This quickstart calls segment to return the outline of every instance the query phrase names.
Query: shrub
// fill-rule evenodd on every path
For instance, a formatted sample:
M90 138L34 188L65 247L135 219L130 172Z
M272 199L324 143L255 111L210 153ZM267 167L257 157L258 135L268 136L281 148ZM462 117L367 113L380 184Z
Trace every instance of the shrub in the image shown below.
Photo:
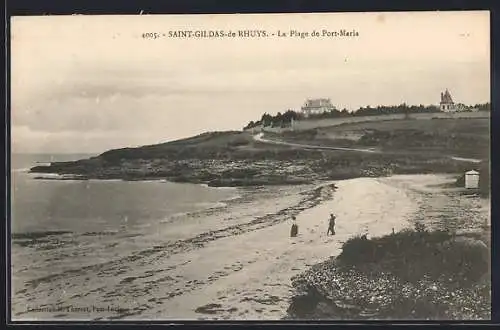
M424 226L418 225L418 230L406 230L379 238L369 239L358 236L347 241L344 245L338 259L340 265L357 267L361 269L373 268L373 264L377 264L377 268L382 267L405 281L414 281L426 276L437 280L445 278L450 283L457 285L467 285L477 280L487 272L489 268L488 260L485 256L488 250L486 246L477 240L453 235L444 231L426 231Z
M339 255L338 260L346 262L346 263L355 264L362 262L373 261L373 252L377 249L373 241L368 239L364 236L359 235L350 239L345 242L342 248L342 253Z

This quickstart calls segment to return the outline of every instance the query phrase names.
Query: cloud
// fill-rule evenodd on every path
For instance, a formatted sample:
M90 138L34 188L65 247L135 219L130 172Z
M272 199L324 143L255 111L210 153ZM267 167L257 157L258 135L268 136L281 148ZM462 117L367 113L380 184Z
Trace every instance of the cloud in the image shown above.
M148 17L16 17L12 26L12 124L16 129L16 147L21 150L104 150L111 147L152 143L191 135L207 130L237 129L266 112L271 113L300 108L305 98L313 97L330 97L336 106L352 108L367 105L410 103L435 104L438 100L440 91L448 87L457 101L468 103L483 102L490 99L489 74L489 28L488 13L445 13L381 14L385 19L379 19L379 14L190 16ZM300 30L354 28L360 32L360 37L352 39L234 39L144 40L140 36L143 31L166 31L176 29L246 29L289 30L291 25Z
M166 83L160 78L148 79L144 77L124 79L101 79L82 81L56 89L31 106L21 106L14 101L12 111L12 121L14 125L24 125L39 131L55 132L71 130L75 132L120 131L126 134L131 131L159 129L173 125L187 128L194 123L191 118L198 118L200 122L209 123L216 117L228 125L217 125L217 129L231 125L239 129L246 121L257 118L264 112L273 113L291 108L298 109L305 98L327 96L339 107L355 108L366 105L409 103L421 104L432 104L438 102L439 92L448 87L455 96L464 103L474 103L489 100L489 66L475 63L454 64L426 67L415 67L407 65L395 65L383 71L372 65L354 65L348 64L330 68L294 70L261 70L253 72L221 72L213 75L207 74L195 77L182 77L177 84Z

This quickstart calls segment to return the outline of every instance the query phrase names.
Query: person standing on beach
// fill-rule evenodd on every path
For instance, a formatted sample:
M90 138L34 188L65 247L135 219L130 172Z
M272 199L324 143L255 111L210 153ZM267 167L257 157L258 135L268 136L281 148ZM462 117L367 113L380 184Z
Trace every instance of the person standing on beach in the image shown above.
M298 234L298 226L296 222L296 217L294 216L292 216L293 224L292 224L290 236L292 237L296 237Z
M335 235L335 224L336 216L332 214L330 214L329 224L327 233L327 237L330 232L333 234L331 235Z

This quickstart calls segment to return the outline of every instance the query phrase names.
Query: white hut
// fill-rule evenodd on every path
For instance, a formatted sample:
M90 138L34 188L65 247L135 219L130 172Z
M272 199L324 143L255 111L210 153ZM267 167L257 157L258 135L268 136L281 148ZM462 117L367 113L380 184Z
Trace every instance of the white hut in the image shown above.
M479 187L479 172L478 172L474 170L471 170L465 173L465 188L468 189L478 189Z

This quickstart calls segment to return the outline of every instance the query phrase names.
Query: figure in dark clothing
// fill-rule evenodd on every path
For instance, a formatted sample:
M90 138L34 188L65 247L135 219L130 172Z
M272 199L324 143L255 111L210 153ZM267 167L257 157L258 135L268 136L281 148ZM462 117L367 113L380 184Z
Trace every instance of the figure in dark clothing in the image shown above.
M296 222L296 217L294 216L292 217L293 223L291 229L291 231L290 236L292 237L296 237L298 234L298 226Z
M329 224L327 233L327 237L330 232L331 232L332 235L335 235L335 222L336 218L335 215L331 214L330 215Z

